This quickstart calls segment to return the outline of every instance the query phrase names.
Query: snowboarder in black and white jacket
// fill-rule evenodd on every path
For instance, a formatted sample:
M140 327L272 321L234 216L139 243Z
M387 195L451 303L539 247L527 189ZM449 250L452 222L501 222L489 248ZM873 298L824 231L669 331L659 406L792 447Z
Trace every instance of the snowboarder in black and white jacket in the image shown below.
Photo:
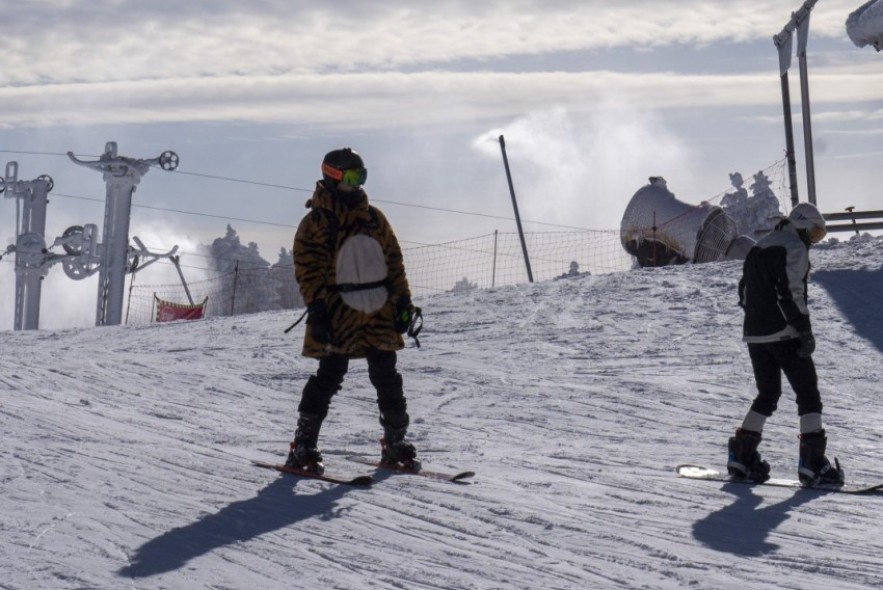
M832 465L826 456L826 435L822 422L822 405L815 366L812 359L815 343L807 303L807 281L810 267L809 247L823 239L826 234L825 220L814 205L801 202L768 234L755 244L746 257L739 286L739 304L744 310L743 341L747 342L758 393L735 436L729 439L728 473L734 477L763 481L769 478L770 467L757 451L765 422L775 411L782 393L782 373L795 391L800 421L800 439L798 476L804 485L843 482L843 474L838 465Z

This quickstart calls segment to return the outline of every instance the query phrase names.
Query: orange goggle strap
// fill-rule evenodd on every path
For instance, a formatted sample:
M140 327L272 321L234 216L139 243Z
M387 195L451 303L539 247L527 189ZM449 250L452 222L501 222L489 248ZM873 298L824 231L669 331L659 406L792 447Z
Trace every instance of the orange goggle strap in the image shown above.
M342 180L343 176L343 171L333 167L325 163L322 163L321 168L323 174L336 181Z

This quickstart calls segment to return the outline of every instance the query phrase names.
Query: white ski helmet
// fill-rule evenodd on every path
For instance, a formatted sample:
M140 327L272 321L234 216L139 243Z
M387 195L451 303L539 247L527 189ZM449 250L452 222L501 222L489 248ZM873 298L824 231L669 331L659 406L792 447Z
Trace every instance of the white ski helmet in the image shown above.
M825 237L827 233L825 220L816 207L809 203L803 202L795 206L790 213L788 217L792 224L796 229L805 231L811 243L818 243Z

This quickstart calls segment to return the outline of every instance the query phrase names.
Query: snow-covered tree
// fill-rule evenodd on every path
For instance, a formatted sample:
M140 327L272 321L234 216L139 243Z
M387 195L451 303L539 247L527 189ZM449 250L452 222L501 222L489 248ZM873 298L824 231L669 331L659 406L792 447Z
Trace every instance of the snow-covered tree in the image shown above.
M750 186L751 197L744 187L744 181L742 175L738 172L730 174L730 182L736 190L725 195L721 200L721 205L724 211L735 223L739 234L755 237L757 233L771 229L777 218L782 216L779 200L771 188L771 184L765 173L761 171L753 176L753 182Z
M210 254L216 269L226 275L219 297L225 304L220 306L221 315L234 315L281 308L277 281L270 271L270 264L260 256L258 245L252 241L246 247L242 245L238 235L231 225L227 225L226 235L213 241L210 250Z
M461 280L457 281L453 287L450 292L455 293L462 293L470 291L476 289L477 287L476 283L471 283L465 276Z
M280 306L283 309L292 309L298 307L303 307L303 301L300 295L297 284L294 277L293 266L293 253L283 247L280 250L277 262L271 267L270 271L278 286Z

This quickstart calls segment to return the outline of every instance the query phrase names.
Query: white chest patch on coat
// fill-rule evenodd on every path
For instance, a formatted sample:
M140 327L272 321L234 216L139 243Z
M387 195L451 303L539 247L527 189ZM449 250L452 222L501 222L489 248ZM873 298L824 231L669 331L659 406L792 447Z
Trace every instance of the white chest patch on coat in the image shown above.
M379 281L387 278L387 269L385 257L380 243L373 237L359 234L346 239L338 251L336 263L336 278L338 285L358 285ZM388 293L385 287L381 286L372 288L341 292L341 296L345 304L350 307L366 313L371 313L380 309L387 301Z

